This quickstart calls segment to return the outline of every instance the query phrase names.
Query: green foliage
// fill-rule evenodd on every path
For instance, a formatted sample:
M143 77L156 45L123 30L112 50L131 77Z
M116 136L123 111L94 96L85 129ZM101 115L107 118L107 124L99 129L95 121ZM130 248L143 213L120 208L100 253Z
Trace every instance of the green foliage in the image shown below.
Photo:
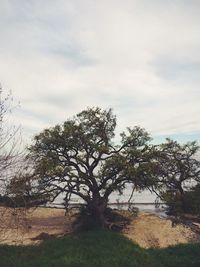
M180 144L176 141L170 140L172 139L167 139L165 143L157 147L157 162L158 166L154 186L162 201L166 203L169 209L169 213L178 214L186 212L191 209L196 210L191 206L195 203L200 206L200 200L197 196L195 197L196 192L190 189L194 183L199 183L200 179L200 162L197 158L197 154L199 150L199 147L196 142L189 142L185 144Z
M167 191L162 193L162 198L165 202L168 207L168 213L170 214L177 215L181 215L184 213L186 213L200 215L200 186L198 183L197 185L189 190L184 192L183 196L180 195L171 191ZM184 210L183 207L183 201L184 203Z
M178 193L170 190L166 190L168 191L162 192L162 202L163 200L167 207L167 213L171 215L178 216L180 216L183 212L184 214L183 206L182 204L183 200L180 195L181 194L176 194Z
M173 267L177 266L186 267L196 267L200 266L200 244L181 245L164 249L150 249L148 250L141 248L120 234L115 232L101 231L94 231L90 232L84 233L75 236L67 237L61 239L45 241L43 244L36 246L29 246L25 247L21 246L0 246L0 266L3 267L48 267L108 267Z
M198 214L200 215L200 184L198 184L189 191L185 192L184 196L185 206L185 210L187 213Z

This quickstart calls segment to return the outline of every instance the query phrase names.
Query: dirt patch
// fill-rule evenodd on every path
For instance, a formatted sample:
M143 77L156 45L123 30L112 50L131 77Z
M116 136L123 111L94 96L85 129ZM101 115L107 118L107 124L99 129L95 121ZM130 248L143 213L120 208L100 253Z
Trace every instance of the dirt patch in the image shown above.
M15 220L13 220L13 216L11 211L8 211L3 223L4 227L0 232L0 243L9 244L24 244L22 245L35 244L41 242L42 238L36 238L43 233L50 236L59 237L72 231L72 222L74 218L74 214L71 212L65 216L65 210L61 209L43 208L38 208L36 209L30 209L27 213L26 219L20 224L16 225L15 223L10 222Z
M195 233L190 227L180 224L174 226L171 220L157 216L153 214L143 213L139 213L137 217L134 218L129 226L123 231L126 236L130 239L137 243L142 247L147 248L154 247L158 247L163 248L171 245L175 245L181 243L186 243L200 241L200 236Z
M27 217L22 227L18 226L18 227L11 223L13 215L12 210L7 211L7 215L4 219L4 223L1 218L1 222L5 227L4 231L0 231L0 243L13 244L21 244L25 245L30 244L37 244L47 239L59 237L72 233L72 223L75 218L75 211L68 213L66 217L64 209L40 208L37 209L29 210ZM166 247L171 245L175 245L179 243L186 243L200 241L200 235L198 235L196 231L192 230L189 226L180 225L172 226L172 222L169 220L152 214L144 213L139 213L137 217L130 216L131 220L127 228L123 230L123 234L144 248L155 247ZM195 224L200 229L200 224Z

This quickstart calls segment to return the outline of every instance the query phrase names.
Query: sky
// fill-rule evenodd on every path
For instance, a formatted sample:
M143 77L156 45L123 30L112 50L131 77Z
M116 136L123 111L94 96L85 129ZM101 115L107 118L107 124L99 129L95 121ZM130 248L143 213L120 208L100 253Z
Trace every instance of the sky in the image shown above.
M123 131L125 127L138 125L150 132L157 142L168 136L183 142L191 140L200 140L200 12L200 1L192 0L98 0L0 0L0 81L4 91L12 90L12 94L16 102L20 101L20 107L15 108L12 115L14 124L22 126L24 139L29 143L33 136L46 128L62 122L88 107L100 106L104 109L112 108L117 117L118 124L117 132Z

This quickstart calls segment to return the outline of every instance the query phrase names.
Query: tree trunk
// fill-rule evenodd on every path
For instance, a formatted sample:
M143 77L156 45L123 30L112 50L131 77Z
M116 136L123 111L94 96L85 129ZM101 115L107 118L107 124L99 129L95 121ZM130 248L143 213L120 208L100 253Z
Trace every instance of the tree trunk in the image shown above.
M99 196L97 198L95 195L88 205L88 209L91 215L95 225L100 228L104 228L105 226L106 221L105 220L105 211L107 206L107 202L106 199Z
M186 210L185 202L184 191L181 185L179 186L180 198L182 211L185 212Z

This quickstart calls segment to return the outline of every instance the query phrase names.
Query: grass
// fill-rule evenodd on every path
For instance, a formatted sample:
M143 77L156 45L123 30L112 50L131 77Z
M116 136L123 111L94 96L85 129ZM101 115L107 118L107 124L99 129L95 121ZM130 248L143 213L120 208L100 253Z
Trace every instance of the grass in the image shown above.
M150 249L149 252L155 258L161 263L164 264L160 266L171 267L178 267L176 266L185 267L200 267L200 243L194 243L192 244L182 244L175 246L169 247L165 249Z
M169 267L177 266L186 267L200 267L200 244L181 245L164 249L151 249L147 250L140 247L125 237L118 233L106 231L92 231L76 235L59 239L49 240L37 246L12 246L4 245L0 246L0 266L3 267L71 267Z

